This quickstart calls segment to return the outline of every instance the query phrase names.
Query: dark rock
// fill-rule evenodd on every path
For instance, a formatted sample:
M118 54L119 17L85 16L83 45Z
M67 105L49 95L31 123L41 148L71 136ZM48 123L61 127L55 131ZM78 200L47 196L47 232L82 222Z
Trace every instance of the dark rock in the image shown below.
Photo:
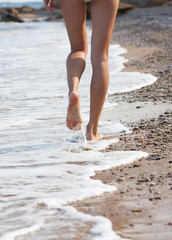
M1 8L0 11L0 15L3 13L10 14L14 14L12 15L18 16L19 12L16 8Z
M158 197L149 198L150 201L157 200L161 200L163 198L159 196L156 196Z
M134 131L136 131L140 129L138 127L134 127L133 130Z
M21 18L12 14L4 13L3 13L0 20L2 22L20 22L20 23L24 22Z
M20 13L24 14L25 13L33 13L37 10L33 8L26 5L24 5L24 6L20 8L16 8L19 12Z
M148 177L146 178L141 178L136 181L140 183L143 182L148 182L152 180Z

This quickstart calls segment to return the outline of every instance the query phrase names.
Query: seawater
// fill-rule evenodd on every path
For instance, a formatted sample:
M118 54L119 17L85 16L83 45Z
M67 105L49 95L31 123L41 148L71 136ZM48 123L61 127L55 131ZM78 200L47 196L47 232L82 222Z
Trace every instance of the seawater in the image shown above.
M65 62L69 49L69 44L63 22L50 23L46 22L33 23L27 22L21 24L15 23L0 23L0 144L0 233L0 240L61 239L92 239L105 240L120 239L115 233L109 220L100 216L93 216L79 212L71 206L72 202L99 195L117 190L114 185L105 185L100 181L91 179L95 172L131 162L149 154L138 151L125 152L121 151L107 152L99 151L118 141L117 134L130 132L122 123L100 122L99 133L114 137L110 140L87 142L83 133L88 120L89 110L89 88L92 71L89 56L86 70L81 80L79 88L83 121L83 128L81 132L76 133L67 129L65 125L66 109L68 104ZM120 55L127 51L118 45L111 45L109 58L110 80L109 95L114 93L130 91L155 82L156 78L148 74L120 72L126 59ZM112 107L108 95L104 107ZM91 32L88 28L88 38L90 43ZM89 227L89 231L83 231Z
M4 1L6 0L1 0L0 3L0 8L5 7L23 7L21 6L25 5L38 9L44 6L43 0L35 0L37 1L31 0L8 0Z

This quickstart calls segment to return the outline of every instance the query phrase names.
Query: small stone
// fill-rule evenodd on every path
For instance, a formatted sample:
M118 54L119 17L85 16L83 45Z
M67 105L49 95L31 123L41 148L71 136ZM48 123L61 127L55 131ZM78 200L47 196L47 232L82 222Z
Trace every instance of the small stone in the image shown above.
M158 192L154 192L155 195L161 195L161 192L159 190Z
M141 140L141 138L137 136L133 138L135 139L133 140Z
M157 200L161 200L163 198L159 196L156 196L158 197L149 198L150 201Z
M153 199L157 200L161 200L163 198L159 196L158 196Z
M152 161L153 160L160 160L161 158L161 156L156 154L152 154L150 156ZM155 144L153 145L159 145L157 144L153 143Z
M134 164L133 167L140 167L140 164Z
M148 182L152 180L148 177L146 178L141 178L136 181L140 182Z
M93 148L86 147L82 149L85 151L91 151L92 149Z
M153 201L154 199L153 198L149 198L149 201Z
M120 191L120 194L125 194L125 192L124 191Z
M138 109L142 107L143 106L136 106L136 109Z
M172 226L172 222L169 222L168 225L171 226Z
M138 177L136 176L132 176L128 179L136 179Z
M156 185L156 183L151 183L149 186L151 187Z
M167 111L163 114L169 115L170 113L171 112Z
M120 182L125 180L125 178L123 177L121 177L117 179L117 182Z
M138 127L134 127L133 130L136 131L140 129Z
M142 210L140 209L133 209L132 212L137 213L142 212Z
M171 164L172 162L172 161L167 162Z

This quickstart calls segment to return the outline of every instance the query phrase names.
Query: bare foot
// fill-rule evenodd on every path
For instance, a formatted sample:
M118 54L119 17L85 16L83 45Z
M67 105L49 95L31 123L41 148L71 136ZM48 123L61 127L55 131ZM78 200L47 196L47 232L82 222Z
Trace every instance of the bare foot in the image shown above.
M87 138L88 141L95 140L102 140L103 139L103 135L96 134L96 135L91 134L87 134L86 138Z
M88 141L95 140L102 140L103 139L103 135L100 135L96 133L95 135L91 129L90 131L88 124L86 130L87 130L86 133L87 131L86 137Z
M81 128L82 120L80 110L79 97L79 93L75 91L74 91L70 94L69 99L69 103L67 111L66 124L69 129L74 130L80 130Z

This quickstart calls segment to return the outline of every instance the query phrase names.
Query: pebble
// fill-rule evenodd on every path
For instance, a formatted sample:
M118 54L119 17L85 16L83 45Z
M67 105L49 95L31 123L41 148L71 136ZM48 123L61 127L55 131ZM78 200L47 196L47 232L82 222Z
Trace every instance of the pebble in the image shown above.
M141 178L136 181L140 182L148 182L152 180L148 177L146 178Z
M125 192L124 191L120 191L120 194L125 194Z
M161 156L156 154L152 154L149 156L153 159L150 160L160 160L161 158ZM155 145L155 144L154 143L154 145Z
M172 222L169 222L168 225L171 226L172 226Z
M161 200L163 198L159 196L156 196L158 197L149 198L150 201L157 200Z
M136 176L132 176L128 179L136 179L138 177Z
M139 137L137 136L133 138L135 139L133 140L143 140Z
M123 177L121 177L117 179L117 182L120 182L125 180L125 178Z
M159 190L158 192L154 192L155 195L161 195L161 192Z
M140 209L133 209L132 212L137 213L142 212L142 210Z
M134 163L133 168L136 167L140 167L142 165L138 164L135 164Z
M156 186L156 183L152 183L148 186L152 186L150 187L155 186Z
M138 127L134 127L133 130L136 131L140 129Z

